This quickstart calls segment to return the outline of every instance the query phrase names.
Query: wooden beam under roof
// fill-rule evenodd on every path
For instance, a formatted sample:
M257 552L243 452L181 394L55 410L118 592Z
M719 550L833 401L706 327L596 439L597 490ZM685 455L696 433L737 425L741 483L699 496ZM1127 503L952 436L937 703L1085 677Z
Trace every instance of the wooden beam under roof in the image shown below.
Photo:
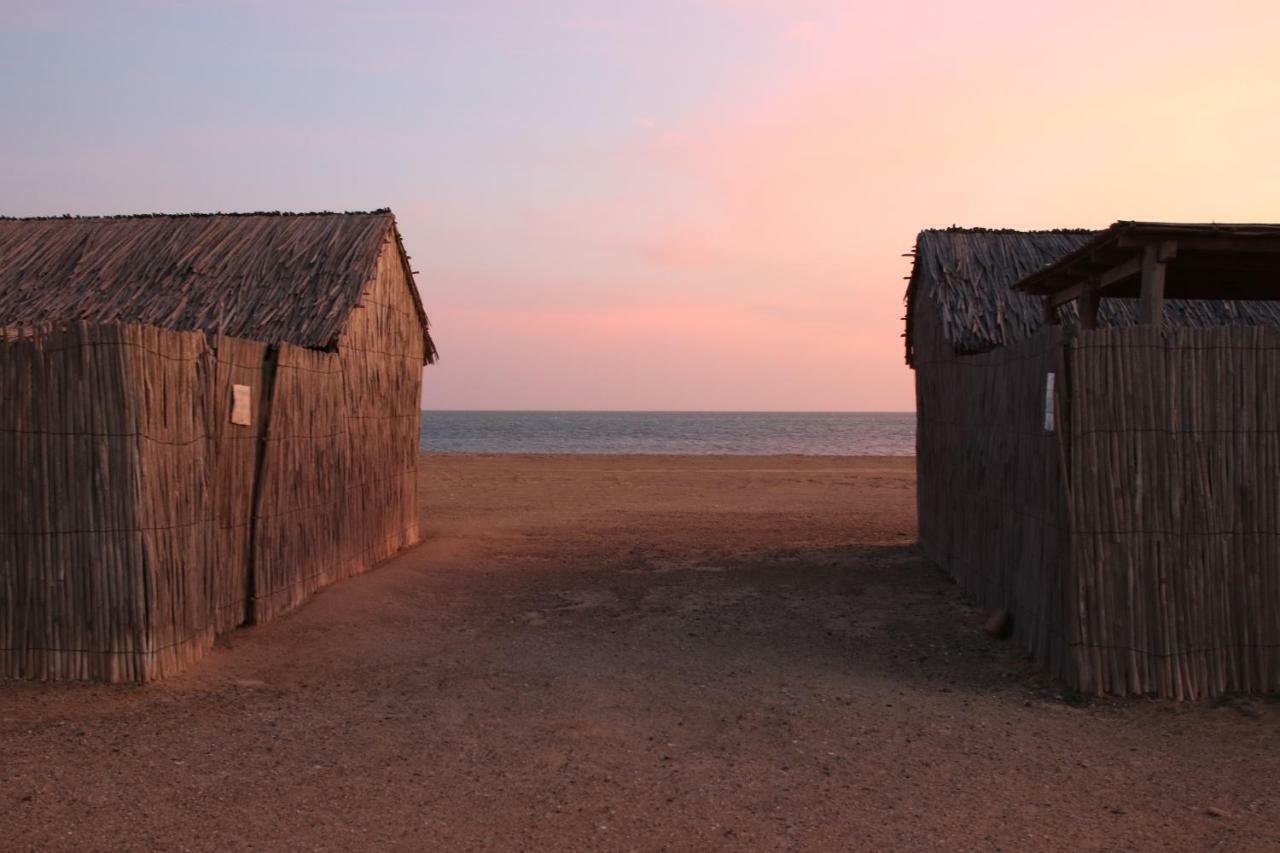
M1174 242L1184 250L1189 251L1241 254L1242 253L1280 253L1280 234L1244 237L1235 236L1181 235L1173 239L1157 235L1142 236L1138 234L1124 234L1117 238L1116 245L1125 248L1135 248L1155 242Z
M1088 282L1096 277L1103 297L1140 298L1143 258L1149 247L1155 252L1153 263L1165 265L1163 298L1280 300L1280 226L1121 222L1100 233L1091 241L1048 267L1027 276L1013 286L1016 291L1045 297L1049 311L1082 297Z
M1080 298L1088 287L1092 286L1099 290L1104 290L1128 279L1136 277L1141 273L1142 265L1141 256L1134 256L1097 275L1073 285L1050 293L1048 297L1054 308Z

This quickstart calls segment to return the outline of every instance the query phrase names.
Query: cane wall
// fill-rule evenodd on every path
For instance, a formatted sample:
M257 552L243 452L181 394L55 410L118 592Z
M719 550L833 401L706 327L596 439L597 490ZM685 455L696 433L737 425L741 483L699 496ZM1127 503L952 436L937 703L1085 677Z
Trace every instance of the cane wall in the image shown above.
M390 237L333 353L281 345L275 366L258 487L254 560L254 620L262 622L296 606L317 589L364 571L417 541L416 484L423 338L398 245Z
M274 354L261 343L139 326L74 326L63 329L3 330L0 344L0 674L25 678L146 681L178 672L209 649L215 637L251 620L266 622L330 583L371 567L417 539L414 485L421 342L403 333L393 312L373 306L360 327L366 347L342 354L282 345ZM248 424L232 420L233 387L249 391ZM374 334L393 334L388 346L410 355L377 351Z
M1233 691L1280 690L1280 330L1261 326L1206 329L1135 327L1084 331L1068 346L1071 365L1069 485L1071 583L1066 611L1074 652L1072 681L1084 690L1191 698Z
M80 325L12 337L0 345L0 385L5 395L0 422L0 672L17 677L114 681L151 679L178 669L212 643L206 573L209 561L206 443L209 358L202 334L163 332L150 327Z
M914 333L918 428L917 437L919 543L927 556L947 570L984 608L1009 612L1015 639L1056 674L1063 674L1068 666L1068 650L1061 613L1064 578L1060 555L1065 545L1065 509L1059 474L1058 420L1053 431L1045 427L1047 374L1060 374L1060 329L1051 326L1022 342L981 354L957 355L943 341L933 304L922 299L916 308Z
M342 556L355 567L373 564L419 541L416 507L418 446L421 423L420 393L424 353L422 329L409 288L413 287L395 239L388 239L358 307L353 311L338 346L346 401L348 478L343 514L346 533Z

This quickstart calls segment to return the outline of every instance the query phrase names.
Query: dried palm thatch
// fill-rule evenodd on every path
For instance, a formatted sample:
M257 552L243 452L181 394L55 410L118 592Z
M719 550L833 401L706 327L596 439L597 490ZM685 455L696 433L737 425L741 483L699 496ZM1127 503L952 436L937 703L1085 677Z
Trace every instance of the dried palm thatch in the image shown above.
M1027 338L1043 325L1043 310L1039 299L1011 290L1013 284L1083 245L1095 232L1083 230L1029 231L953 228L919 232L906 298L907 308L906 329L907 363L915 364L914 309L919 299L930 299L940 320L942 337L955 352L977 353Z
M0 219L0 326L78 322L146 324L179 331L198 330L275 345L283 342L315 349L335 345L389 235L399 239L390 210L372 212L285 214L278 213L165 215ZM421 323L427 360L435 359L424 310L414 288L414 306Z

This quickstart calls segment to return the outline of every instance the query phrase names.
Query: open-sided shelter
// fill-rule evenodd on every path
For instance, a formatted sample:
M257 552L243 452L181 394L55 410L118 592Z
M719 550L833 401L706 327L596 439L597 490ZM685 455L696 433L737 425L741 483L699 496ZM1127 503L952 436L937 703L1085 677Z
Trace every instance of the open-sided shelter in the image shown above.
M365 213L206 215L0 219L0 673L18 677L147 680L173 673L204 652L218 635L247 622L264 622L296 605L324 585L364 570L418 540L415 494L422 366L435 358L427 322L393 215L387 210Z
M1280 689L1280 382L1280 230L1273 226L1179 225L1121 222L1103 231L1020 232L955 229L920 232L907 297L907 358L916 373L921 548L987 607L1009 611L1016 638L1054 673L1081 690L1183 697Z

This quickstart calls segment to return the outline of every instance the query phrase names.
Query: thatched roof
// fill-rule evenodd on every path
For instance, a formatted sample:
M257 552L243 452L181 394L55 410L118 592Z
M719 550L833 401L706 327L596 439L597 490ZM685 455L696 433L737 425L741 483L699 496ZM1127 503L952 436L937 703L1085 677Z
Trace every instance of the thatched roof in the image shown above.
M908 364L913 362L912 311L918 298L931 299L939 311L945 340L956 352L980 352L1022 339L1042 325L1043 313L1040 299L1011 290L1013 284L1083 245L1095 232L1081 230L1025 231L951 228L943 230L920 231L914 251L914 262L907 293L906 343Z
M404 262L422 328L428 361L435 357L424 314L390 210L355 213L256 213L0 219L0 326L55 324L75 321L140 323L180 330L201 330L273 344L286 343L321 349L335 344L372 273L384 241L394 238Z
M921 231L917 237L913 267L907 292L906 345L907 363L913 363L912 316L918 299L931 299L940 317L945 342L957 353L978 353L1021 340L1038 330L1045 320L1040 296L1012 289L1014 285L1070 257L1077 258L1103 235L1127 223L1120 223L1104 232L1080 230L1026 231L951 228ZM1167 324L1200 327L1220 325L1280 325L1280 302L1266 301L1239 302L1207 299L1166 300L1163 313ZM1100 301L1098 319L1100 326L1128 326L1138 324L1136 299L1108 298ZM1068 325L1077 321L1076 305L1068 304L1059 309L1060 320Z

